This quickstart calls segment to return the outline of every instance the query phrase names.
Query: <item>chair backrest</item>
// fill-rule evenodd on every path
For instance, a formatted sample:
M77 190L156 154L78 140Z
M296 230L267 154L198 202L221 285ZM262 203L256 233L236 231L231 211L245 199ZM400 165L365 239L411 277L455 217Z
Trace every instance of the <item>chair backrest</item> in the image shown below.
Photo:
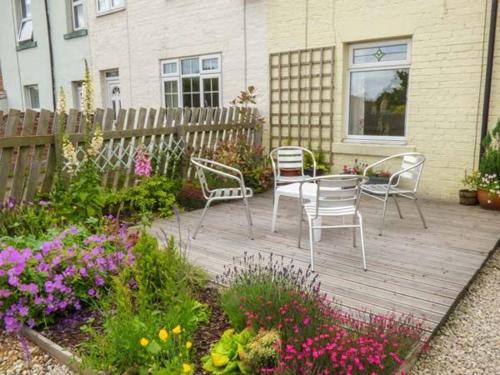
M407 153L402 155L402 160L400 170L396 173L400 172L398 180L398 184L403 183L409 188L416 192L421 176L425 160L425 156L420 153Z
M367 177L356 175L329 175L329 176L316 177L317 190L316 199L316 217L320 208L335 208L339 210L345 209L346 211L354 209L357 213L361 190L361 185L367 181Z
M204 159L192 157L191 162L195 167L196 174L200 183L201 188L203 194L206 199L208 199L210 192L207 181L205 173L205 169L207 168L207 164L206 159Z
M313 161L314 160L314 156L312 152L305 148L298 146L284 146L273 149L270 153L270 156L272 164L275 177L280 175L280 171L283 169L299 169L301 174L304 175L304 157L305 153L309 154Z

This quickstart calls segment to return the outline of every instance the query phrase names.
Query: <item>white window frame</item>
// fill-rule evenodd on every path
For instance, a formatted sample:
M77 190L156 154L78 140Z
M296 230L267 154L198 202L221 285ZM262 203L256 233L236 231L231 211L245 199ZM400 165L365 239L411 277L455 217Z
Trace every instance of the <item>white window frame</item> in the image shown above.
M182 87L182 78L199 77L200 79L200 107L205 107L204 101L203 78L218 78L219 82L219 107L222 107L222 79L221 54L206 54L208 55L188 56L179 58L162 60L160 62L161 86L162 104L166 107L165 97L164 82L177 80L178 93L178 104L180 108L184 107ZM181 60L191 59L193 58L198 58L199 66L199 73L191 74L182 74ZM203 60L216 58L218 62L218 68L213 70L203 70ZM176 73L172 73L164 74L164 65L170 63L176 63Z
M410 69L411 63L411 39L402 39L397 40L384 41L365 43L353 44L349 46L348 58L349 58L346 86L345 125L345 142L368 143L387 143L406 144L407 140L409 99L408 95L410 88L408 84L405 113L404 136L385 136L363 135L355 135L349 134L350 108L351 75L355 72L401 69ZM360 63L354 64L353 54L355 49L364 48L389 46L407 44L407 52L406 59L402 60L388 61L368 63Z
M84 1L82 0L70 0L71 2L71 11L72 25L73 31L81 30L86 28L85 12L85 8ZM78 27L76 26L75 7L80 6L81 4L84 15L83 20L83 25L82 25Z
M38 84L31 84L33 85L28 85L24 86L26 99L26 103L28 104L28 108L35 110L40 110L41 107L40 102L40 92ZM38 107L34 107L33 104L31 93L31 89L35 87L38 92Z
M117 1L115 0L104 0L106 5L106 8L101 10L100 8L99 10L99 0L96 0L96 11L97 15L104 15L110 13L111 13L122 10L126 8L126 0L122 0L122 5L113 5L114 1Z
M17 41L21 43L21 42L25 42L33 40L33 24L31 12L31 0L30 3L30 15L28 16L23 14L22 5L23 1L25 4L25 0L19 0L19 7L20 7L18 11L20 21L19 22L19 26L17 36ZM27 24L30 23L31 25L31 29L30 36L27 38L21 38L22 32L26 24ZM26 4L24 8L27 8Z

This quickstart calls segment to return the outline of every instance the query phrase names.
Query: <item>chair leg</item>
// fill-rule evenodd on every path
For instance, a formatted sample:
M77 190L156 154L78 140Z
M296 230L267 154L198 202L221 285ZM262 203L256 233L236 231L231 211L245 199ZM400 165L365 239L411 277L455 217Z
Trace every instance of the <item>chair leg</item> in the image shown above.
M356 227L354 227L352 228L353 234L353 247L357 247L356 240ZM356 223L356 215L353 215L353 222L352 222L354 226ZM341 217L344 218L344 216Z
M247 198L244 198L243 200L244 202L245 210L247 218L248 224L249 236L252 241L254 239L252 225L253 227L252 217L251 219L251 214Z
M278 210L279 200L279 194L276 194L276 192L274 192L273 199L273 210L272 225L272 229L271 227L272 232L276 232L276 223Z
M422 222L425 229L427 229L427 225L424 217L419 204L416 196L415 195L414 199L418 212Z
M365 251L364 234L363 222L361 214L358 213L359 226L361 242L362 255L363 261L363 268L365 271L367 270L366 261Z
M192 239L195 239L198 232L204 219L208 209L211 203L211 200L209 199L206 204L202 213L202 215L194 232L192 236Z
M387 208L387 199L385 199L384 201L383 212L380 227L379 232L379 236L382 236L383 232L384 226L385 217Z
M403 219L402 213L397 199L395 194L394 196L393 194L393 198L397 208L398 213L400 217L400 219Z
M298 248L302 247L301 246L302 228L302 222L303 220L302 215L302 211L299 211L299 216L298 214L299 220L299 225L298 242Z
M313 225L311 218L308 218L309 230L309 238L310 254L310 258L311 270L315 271L314 270L314 231L312 227Z

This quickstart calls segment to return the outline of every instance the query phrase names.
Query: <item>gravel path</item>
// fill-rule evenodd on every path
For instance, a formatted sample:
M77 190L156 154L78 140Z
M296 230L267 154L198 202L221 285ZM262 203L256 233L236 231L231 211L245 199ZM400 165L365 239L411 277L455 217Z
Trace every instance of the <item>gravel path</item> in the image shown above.
M20 374L25 375L69 375L74 373L65 366L61 365L51 357L43 352L36 346L28 342L31 359L27 367L24 360L22 347L18 338L10 336L0 333L0 374L5 375L15 375Z
M423 354L412 371L412 375L431 374L500 374L500 247L487 263L447 321L432 340L428 351Z

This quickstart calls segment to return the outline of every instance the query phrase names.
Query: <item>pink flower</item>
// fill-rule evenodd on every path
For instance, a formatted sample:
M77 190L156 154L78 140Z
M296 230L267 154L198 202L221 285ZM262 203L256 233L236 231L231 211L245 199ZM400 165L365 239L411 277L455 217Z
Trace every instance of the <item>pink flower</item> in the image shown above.
M142 148L139 148L136 153L135 160L135 174L138 176L145 177L149 177L151 174L152 170L150 157L147 154Z

